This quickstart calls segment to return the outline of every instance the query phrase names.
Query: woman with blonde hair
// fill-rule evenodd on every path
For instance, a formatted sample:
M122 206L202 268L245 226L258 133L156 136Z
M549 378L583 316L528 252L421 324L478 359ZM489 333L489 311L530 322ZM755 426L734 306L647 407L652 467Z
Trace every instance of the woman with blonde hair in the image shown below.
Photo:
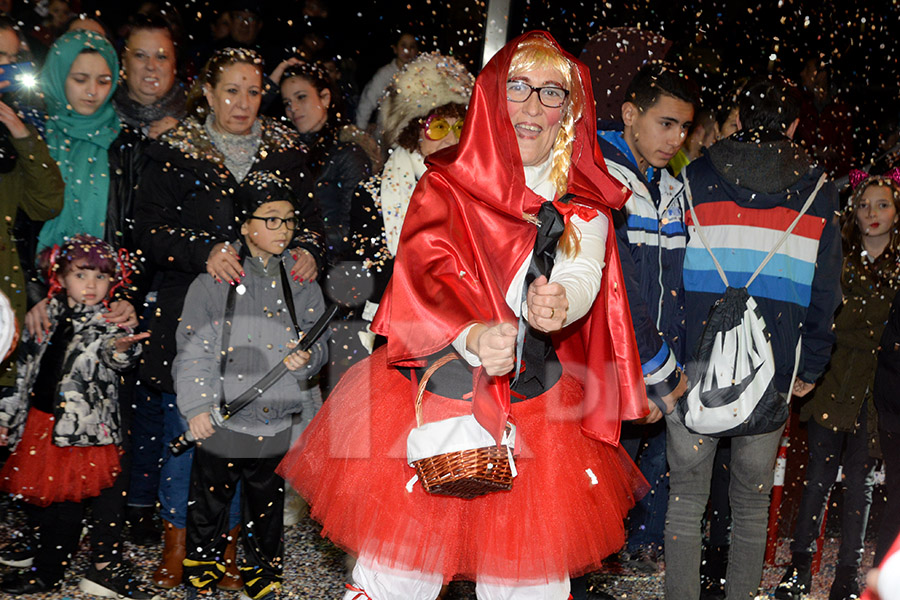
M389 342L349 371L279 469L311 505L311 515L323 524L323 534L359 557L345 599L434 599L447 580L475 579L478 598L537 598L563 600L569 597L569 577L593 570L624 542L623 519L644 481L618 443L620 421L644 416L647 403L609 211L625 203L620 185L607 174L598 148L588 70L561 49L547 33L533 32L514 40L495 56L477 79L460 145L433 156L412 197L400 237L394 274L372 328ZM457 444L460 431L485 441L482 446L513 445L515 478L511 488L470 499L428 493L408 465L422 449L422 430L417 428L415 398L421 385L423 422L442 428L460 422L448 444ZM507 421L515 424L515 444L508 438ZM439 442L436 454L450 448Z

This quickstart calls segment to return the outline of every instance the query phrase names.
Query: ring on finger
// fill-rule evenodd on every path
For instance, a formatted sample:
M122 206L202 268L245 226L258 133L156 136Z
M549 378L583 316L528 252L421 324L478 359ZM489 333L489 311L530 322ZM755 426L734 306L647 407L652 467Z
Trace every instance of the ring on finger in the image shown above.
M552 319L554 318L555 314L555 308L551 307L551 313L549 318Z

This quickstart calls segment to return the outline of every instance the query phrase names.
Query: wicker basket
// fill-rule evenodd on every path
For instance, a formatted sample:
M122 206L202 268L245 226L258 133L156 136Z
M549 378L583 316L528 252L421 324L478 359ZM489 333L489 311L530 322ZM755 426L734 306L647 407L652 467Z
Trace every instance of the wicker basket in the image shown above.
M471 499L491 492L511 490L513 480L513 470L510 463L510 453L507 446L492 446L446 453L418 460L413 463L420 481L428 493L452 496L467 499ZM457 358L451 354L439 359L426 370L419 384L415 407L418 427L423 425L422 403L427 381L436 370L448 362Z

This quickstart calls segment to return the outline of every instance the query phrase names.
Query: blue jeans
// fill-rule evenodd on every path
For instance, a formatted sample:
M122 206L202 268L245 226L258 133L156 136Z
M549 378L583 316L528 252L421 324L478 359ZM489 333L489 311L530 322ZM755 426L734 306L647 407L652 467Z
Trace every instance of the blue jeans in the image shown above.
M179 436L188 429L187 423L178 411L175 394L161 393L161 400L164 419L163 438L165 446L159 485L159 499L161 507L161 517L176 527L182 529L186 527L191 468L193 461L193 448L176 457L172 455L167 446L169 441ZM238 488L232 501L229 517L229 530L240 524L240 489Z
M709 499L710 485L718 438L690 433L674 413L667 417L667 453L670 471L670 495L665 533L666 579L665 584L667 600L698 600L700 593L701 523ZM770 493L774 479L774 465L783 426L773 432L757 435L732 437L731 476L729 490L732 512L732 534L726 578L726 595L729 600L748 600L755 597L761 579L765 550Z
M861 564L865 532L872 500L874 482L875 460L869 456L867 426L867 404L864 402L858 418L857 431L853 433L837 431L823 427L813 420L809 421L808 432L809 460L806 475L806 484L804 488L791 547L792 552L802 552L814 554L828 499L837 477L839 466L843 465L842 476L844 487L841 520L841 539L837 566L857 567Z
M163 439L164 421L161 393L139 384L134 388L134 418L131 426L132 444L132 468L127 502L131 506L154 506L157 500L161 465L163 458L164 442L168 443L168 438Z
M629 534L627 542L627 549L631 554L642 548L662 549L664 539L664 531L669 489L669 482L666 453L666 429L663 421L648 425L631 425L623 428L622 444L633 460L639 464L642 473L650 485L650 490L635 506L629 513Z

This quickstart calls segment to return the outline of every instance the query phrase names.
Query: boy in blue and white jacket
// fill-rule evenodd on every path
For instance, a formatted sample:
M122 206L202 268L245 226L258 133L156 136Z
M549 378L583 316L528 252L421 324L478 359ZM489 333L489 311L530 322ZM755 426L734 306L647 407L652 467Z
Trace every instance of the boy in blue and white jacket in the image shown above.
M671 66L664 63L651 63L642 68L629 86L622 109L622 121L599 133L601 149L610 173L631 190L632 194L621 213L615 216L616 231L648 396L659 410L651 410L647 427L623 426L623 444L639 465L653 489L631 512L628 550L633 559L654 570L662 542L668 490L664 422L660 420L663 413L669 413L686 386L680 367L685 358L682 273L686 234L684 224L685 201L681 182L666 171L665 166L680 148L691 126L698 95L694 84Z

